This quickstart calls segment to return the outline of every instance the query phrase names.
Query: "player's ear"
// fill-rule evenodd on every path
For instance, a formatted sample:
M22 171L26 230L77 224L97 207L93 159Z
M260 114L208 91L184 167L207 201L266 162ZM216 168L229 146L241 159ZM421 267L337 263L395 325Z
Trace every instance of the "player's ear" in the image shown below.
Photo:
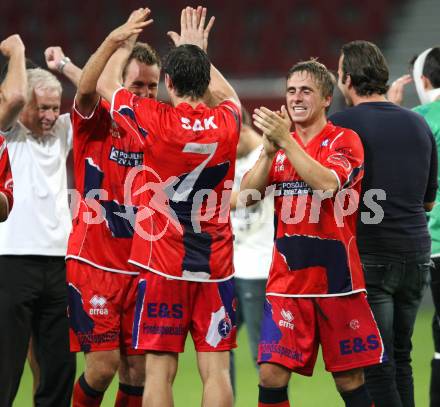
M170 77L166 72L165 75L165 83L167 90L169 90L173 89L173 85L172 81Z
M347 73L345 75L345 86L346 84L347 88L351 88L352 86L352 82L351 75Z
M324 105L326 109L331 105L333 97L331 96L327 96L325 97L324 98Z
M426 76L422 75L421 78L423 87L425 91L427 91L433 89L432 83L431 82Z

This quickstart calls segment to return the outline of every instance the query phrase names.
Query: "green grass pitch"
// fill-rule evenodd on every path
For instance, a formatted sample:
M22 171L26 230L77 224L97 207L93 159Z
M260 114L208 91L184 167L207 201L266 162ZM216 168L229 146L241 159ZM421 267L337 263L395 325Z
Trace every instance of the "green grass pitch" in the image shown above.
M309 378L294 375L290 383L290 396L295 406L308 407L324 406L331 407L344 406L336 391L330 374L325 371L320 356L313 377ZM413 363L416 397L416 406L428 406L428 397L430 366L433 350L431 327L432 309L424 308L419 313L413 339ZM192 342L188 341L186 347L187 352L180 357L178 374L174 385L175 407L195 407L200 405L201 395L201 385L196 365ZM237 372L237 392L236 407L251 407L257 405L257 374L252 365L245 329L240 332L238 342L240 347L236 350ZM32 377L29 369L26 365L20 388L13 407L32 407ZM113 407L117 384L115 379L106 393L102 407ZM81 373L83 369L83 357L81 353L78 357L78 372Z

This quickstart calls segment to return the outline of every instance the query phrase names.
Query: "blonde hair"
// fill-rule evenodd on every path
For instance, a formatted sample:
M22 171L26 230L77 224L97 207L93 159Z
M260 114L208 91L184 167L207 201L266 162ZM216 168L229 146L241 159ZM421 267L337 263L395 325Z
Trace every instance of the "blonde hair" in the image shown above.
M48 90L46 89L54 90L58 91L61 96L62 92L62 88L61 84L57 78L53 74L46 70L41 68L36 68L32 69L27 69L28 89L28 101L32 100L33 93L35 89L41 89Z

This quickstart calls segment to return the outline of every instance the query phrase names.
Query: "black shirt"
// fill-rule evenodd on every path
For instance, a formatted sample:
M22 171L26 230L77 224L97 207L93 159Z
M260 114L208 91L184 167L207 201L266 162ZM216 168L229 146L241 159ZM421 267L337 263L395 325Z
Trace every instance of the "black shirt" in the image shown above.
M360 199L357 240L360 253L385 252L410 252L430 250L430 239L424 207L424 202L434 202L437 188L437 154L435 141L431 131L421 115L389 102L367 102L331 115L330 120L336 125L354 130L361 138L365 153L365 173L362 184L362 195ZM386 196L386 200L378 200L377 195L372 189L384 190ZM377 204L383 209L383 220L378 223L380 215ZM366 218L376 215L373 223Z

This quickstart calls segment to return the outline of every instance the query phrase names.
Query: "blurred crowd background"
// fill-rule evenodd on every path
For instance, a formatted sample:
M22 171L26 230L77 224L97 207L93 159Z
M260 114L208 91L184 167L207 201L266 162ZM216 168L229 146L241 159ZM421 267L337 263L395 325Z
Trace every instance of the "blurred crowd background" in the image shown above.
M421 51L438 43L438 17L440 13L440 2L436 0L275 0L271 2L263 0L205 0L198 2L183 0L80 0L76 1L54 0L2 0L0 4L0 39L17 32L21 35L26 46L26 55L44 67L43 50L50 45L59 45L72 60L81 67L109 32L124 21L131 10L141 6L148 6L152 11L155 23L145 31L140 39L151 43L163 56L172 45L165 33L170 30L178 30L180 21L179 12L183 6L201 4L208 7L209 15L216 15L216 22L210 38L209 54L214 63L232 80L244 104L250 109L262 104L277 108L282 102L285 72L297 61L317 57L330 69L336 70L340 47L345 42L357 39L373 41L382 48L390 66L392 80L407 72L409 59ZM74 88L65 82L64 107L68 110ZM413 87L409 87L405 101L407 107L418 104ZM332 110L339 109L343 103L337 93Z

